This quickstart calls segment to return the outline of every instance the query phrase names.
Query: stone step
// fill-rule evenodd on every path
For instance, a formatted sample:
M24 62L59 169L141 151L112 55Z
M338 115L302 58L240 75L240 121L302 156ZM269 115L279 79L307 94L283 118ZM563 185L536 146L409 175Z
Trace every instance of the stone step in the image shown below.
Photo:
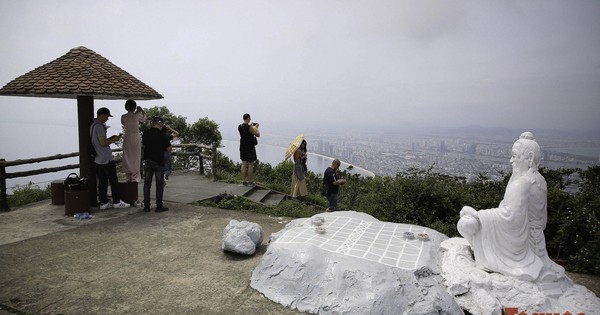
M263 199L271 192L267 189L263 189L255 187L256 188L251 190L244 196L247 198L255 202L262 203Z
M276 205L280 203L281 201L285 200L286 196L283 194L271 191L271 193L266 196L262 202L265 204L270 205Z

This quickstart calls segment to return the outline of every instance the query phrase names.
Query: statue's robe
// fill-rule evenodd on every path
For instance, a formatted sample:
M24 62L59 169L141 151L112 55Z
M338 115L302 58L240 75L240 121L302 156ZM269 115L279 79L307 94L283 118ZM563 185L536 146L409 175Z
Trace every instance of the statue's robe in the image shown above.
M477 211L481 226L478 232L468 239L473 248L476 263L480 268L516 277L520 279L533 281L539 277L545 263L551 263L547 255L543 231L546 225L547 217L546 199L547 191L545 179L537 172L530 172L522 176L512 176L508 184L503 199L498 208Z

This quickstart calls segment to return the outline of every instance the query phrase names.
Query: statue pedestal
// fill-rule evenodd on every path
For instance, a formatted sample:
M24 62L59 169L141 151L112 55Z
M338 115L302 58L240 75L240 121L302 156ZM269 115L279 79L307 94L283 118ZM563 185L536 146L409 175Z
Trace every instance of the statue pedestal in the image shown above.
M566 275L562 275L550 269L540 275L541 280L531 281L524 280L494 272L488 272L479 268L474 260L472 250L468 242L462 238L452 238L440 243L439 259L445 284L457 303L472 314L496 314L501 306L508 307L518 307L522 310L527 310L528 314L558 310L567 310L574 314L582 313L593 314L600 308L600 299L592 292L583 286L574 284Z

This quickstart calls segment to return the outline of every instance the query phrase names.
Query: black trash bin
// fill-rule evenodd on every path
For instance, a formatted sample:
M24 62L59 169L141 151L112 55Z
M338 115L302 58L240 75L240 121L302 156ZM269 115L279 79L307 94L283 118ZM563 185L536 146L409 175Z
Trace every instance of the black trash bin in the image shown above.
M86 188L86 190L73 190L69 191L65 190L64 193L65 215L68 216L72 216L78 213L86 212L90 212L90 197L89 192Z

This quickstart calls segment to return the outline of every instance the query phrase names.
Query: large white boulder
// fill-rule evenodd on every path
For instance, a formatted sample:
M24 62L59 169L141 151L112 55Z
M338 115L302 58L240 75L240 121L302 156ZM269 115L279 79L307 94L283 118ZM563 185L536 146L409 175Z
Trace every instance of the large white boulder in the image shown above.
M347 211L326 213L310 218L298 219L291 222L282 230L271 235L268 248L260 263L252 272L251 286L273 301L304 312L329 314L463 314L461 309L444 287L437 261L439 244L448 237L433 230L419 226L383 222L363 213Z

